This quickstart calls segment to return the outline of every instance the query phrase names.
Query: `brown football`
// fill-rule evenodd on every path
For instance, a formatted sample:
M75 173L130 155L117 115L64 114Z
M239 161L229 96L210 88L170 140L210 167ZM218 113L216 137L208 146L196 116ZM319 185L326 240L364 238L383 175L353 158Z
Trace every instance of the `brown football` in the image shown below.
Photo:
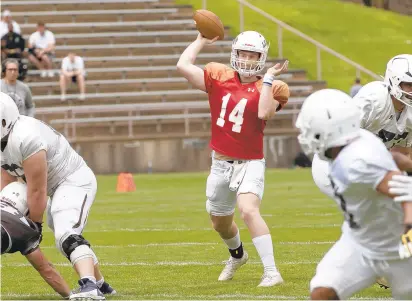
M202 10L197 10L194 14L193 18L195 22L197 30L207 39L212 39L219 35L219 40L224 40L224 27L222 22L217 15L210 11L200 9Z

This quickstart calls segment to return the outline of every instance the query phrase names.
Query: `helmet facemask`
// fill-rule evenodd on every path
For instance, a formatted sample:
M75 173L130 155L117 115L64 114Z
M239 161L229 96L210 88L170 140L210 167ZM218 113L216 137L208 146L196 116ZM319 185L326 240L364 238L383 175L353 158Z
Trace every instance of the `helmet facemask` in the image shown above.
M231 64L232 68L238 72L242 76L247 77L251 77L256 75L262 71L265 67L269 46L263 36L257 32L251 31L247 31L239 34L235 39L232 44L231 60ZM247 60L240 58L239 51L246 51L256 53L260 55L257 61Z

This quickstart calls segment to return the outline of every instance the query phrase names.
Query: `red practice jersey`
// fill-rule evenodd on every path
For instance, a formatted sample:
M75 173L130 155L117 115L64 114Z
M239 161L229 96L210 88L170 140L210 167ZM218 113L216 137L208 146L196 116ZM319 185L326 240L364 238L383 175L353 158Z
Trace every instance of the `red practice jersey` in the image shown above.
M267 122L258 118L258 106L263 79L250 83L242 84L236 71L220 63L210 63L205 66L204 75L206 89L208 94L211 113L211 136L210 147L218 153L231 157L241 159L263 159L263 131ZM273 97L280 105L277 110L280 110L287 103L290 93L287 84L281 81L275 80L272 84Z

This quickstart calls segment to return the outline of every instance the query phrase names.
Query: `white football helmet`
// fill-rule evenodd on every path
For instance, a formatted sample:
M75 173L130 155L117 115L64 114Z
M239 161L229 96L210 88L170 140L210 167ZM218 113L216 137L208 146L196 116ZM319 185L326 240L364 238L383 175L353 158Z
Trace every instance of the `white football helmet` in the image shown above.
M3 188L0 193L0 200L1 202L5 202L11 205L20 211L23 215L27 215L28 213L27 194L27 185L23 183L19 182L12 182Z
M20 115L17 106L12 98L8 95L2 92L0 92L0 109L1 135L1 139L3 139L10 131L15 122L17 121Z
M256 75L264 69L268 51L269 46L264 37L259 33L255 31L246 31L239 34L233 41L232 45L231 60L231 64L232 68L236 70L239 74L246 77L250 77ZM256 52L260 54L259 60L255 63L251 64L251 62L247 60L239 59L239 50L249 51Z
M331 160L325 156L325 151L332 147L344 146L354 139L359 136L361 113L351 97L343 92L333 89L323 89L310 95L304 102L296 122L296 127L301 131L298 140L305 154L308 155L318 154L321 159L326 160Z
M412 83L412 55L408 54L401 54L403 55L398 55L393 58L388 62L384 80L386 84L388 84L390 88L390 94L394 97L408 106L412 106L412 93L410 92L403 91L399 85L403 82Z

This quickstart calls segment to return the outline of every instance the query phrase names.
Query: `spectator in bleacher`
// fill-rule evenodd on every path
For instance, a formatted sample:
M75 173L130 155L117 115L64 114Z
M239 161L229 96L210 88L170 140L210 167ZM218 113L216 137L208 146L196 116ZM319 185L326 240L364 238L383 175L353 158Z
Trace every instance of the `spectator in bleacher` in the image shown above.
M45 76L53 77L52 64L54 55L55 43L55 38L53 33L45 28L45 24L42 22L38 22L37 27L37 31L32 34L29 39L29 60L38 68L36 69L42 70L41 77L47 77Z
M78 87L79 87L80 93L79 99L84 101L85 97L85 74L84 61L82 57L78 56L75 53L70 52L62 61L60 80L61 97L61 101L66 101L66 87L68 82L77 83Z
M358 78L356 78L355 81L354 85L351 87L350 92L350 96L353 97L357 94L362 87L361 82L362 81Z
M9 31L8 27L8 23L10 23L11 21L13 28L13 32L20 34L21 34L21 30L19 24L13 20L12 19L11 12L8 10L4 10L2 14L2 19L0 23L0 37L4 36Z
M24 83L18 80L19 68L19 63L16 59L10 58L3 61L2 65L3 77L1 80L1 92L2 92L10 96L15 102L19 110L20 114L32 117L34 117L35 109L30 88Z
M9 22L9 32L1 38L1 52L2 60L9 58L13 58L18 60L19 64L19 71L17 79L22 81L25 79L27 72L27 65L20 60L23 58L25 47L25 41L23 37L19 34L13 32L13 27L11 22Z

